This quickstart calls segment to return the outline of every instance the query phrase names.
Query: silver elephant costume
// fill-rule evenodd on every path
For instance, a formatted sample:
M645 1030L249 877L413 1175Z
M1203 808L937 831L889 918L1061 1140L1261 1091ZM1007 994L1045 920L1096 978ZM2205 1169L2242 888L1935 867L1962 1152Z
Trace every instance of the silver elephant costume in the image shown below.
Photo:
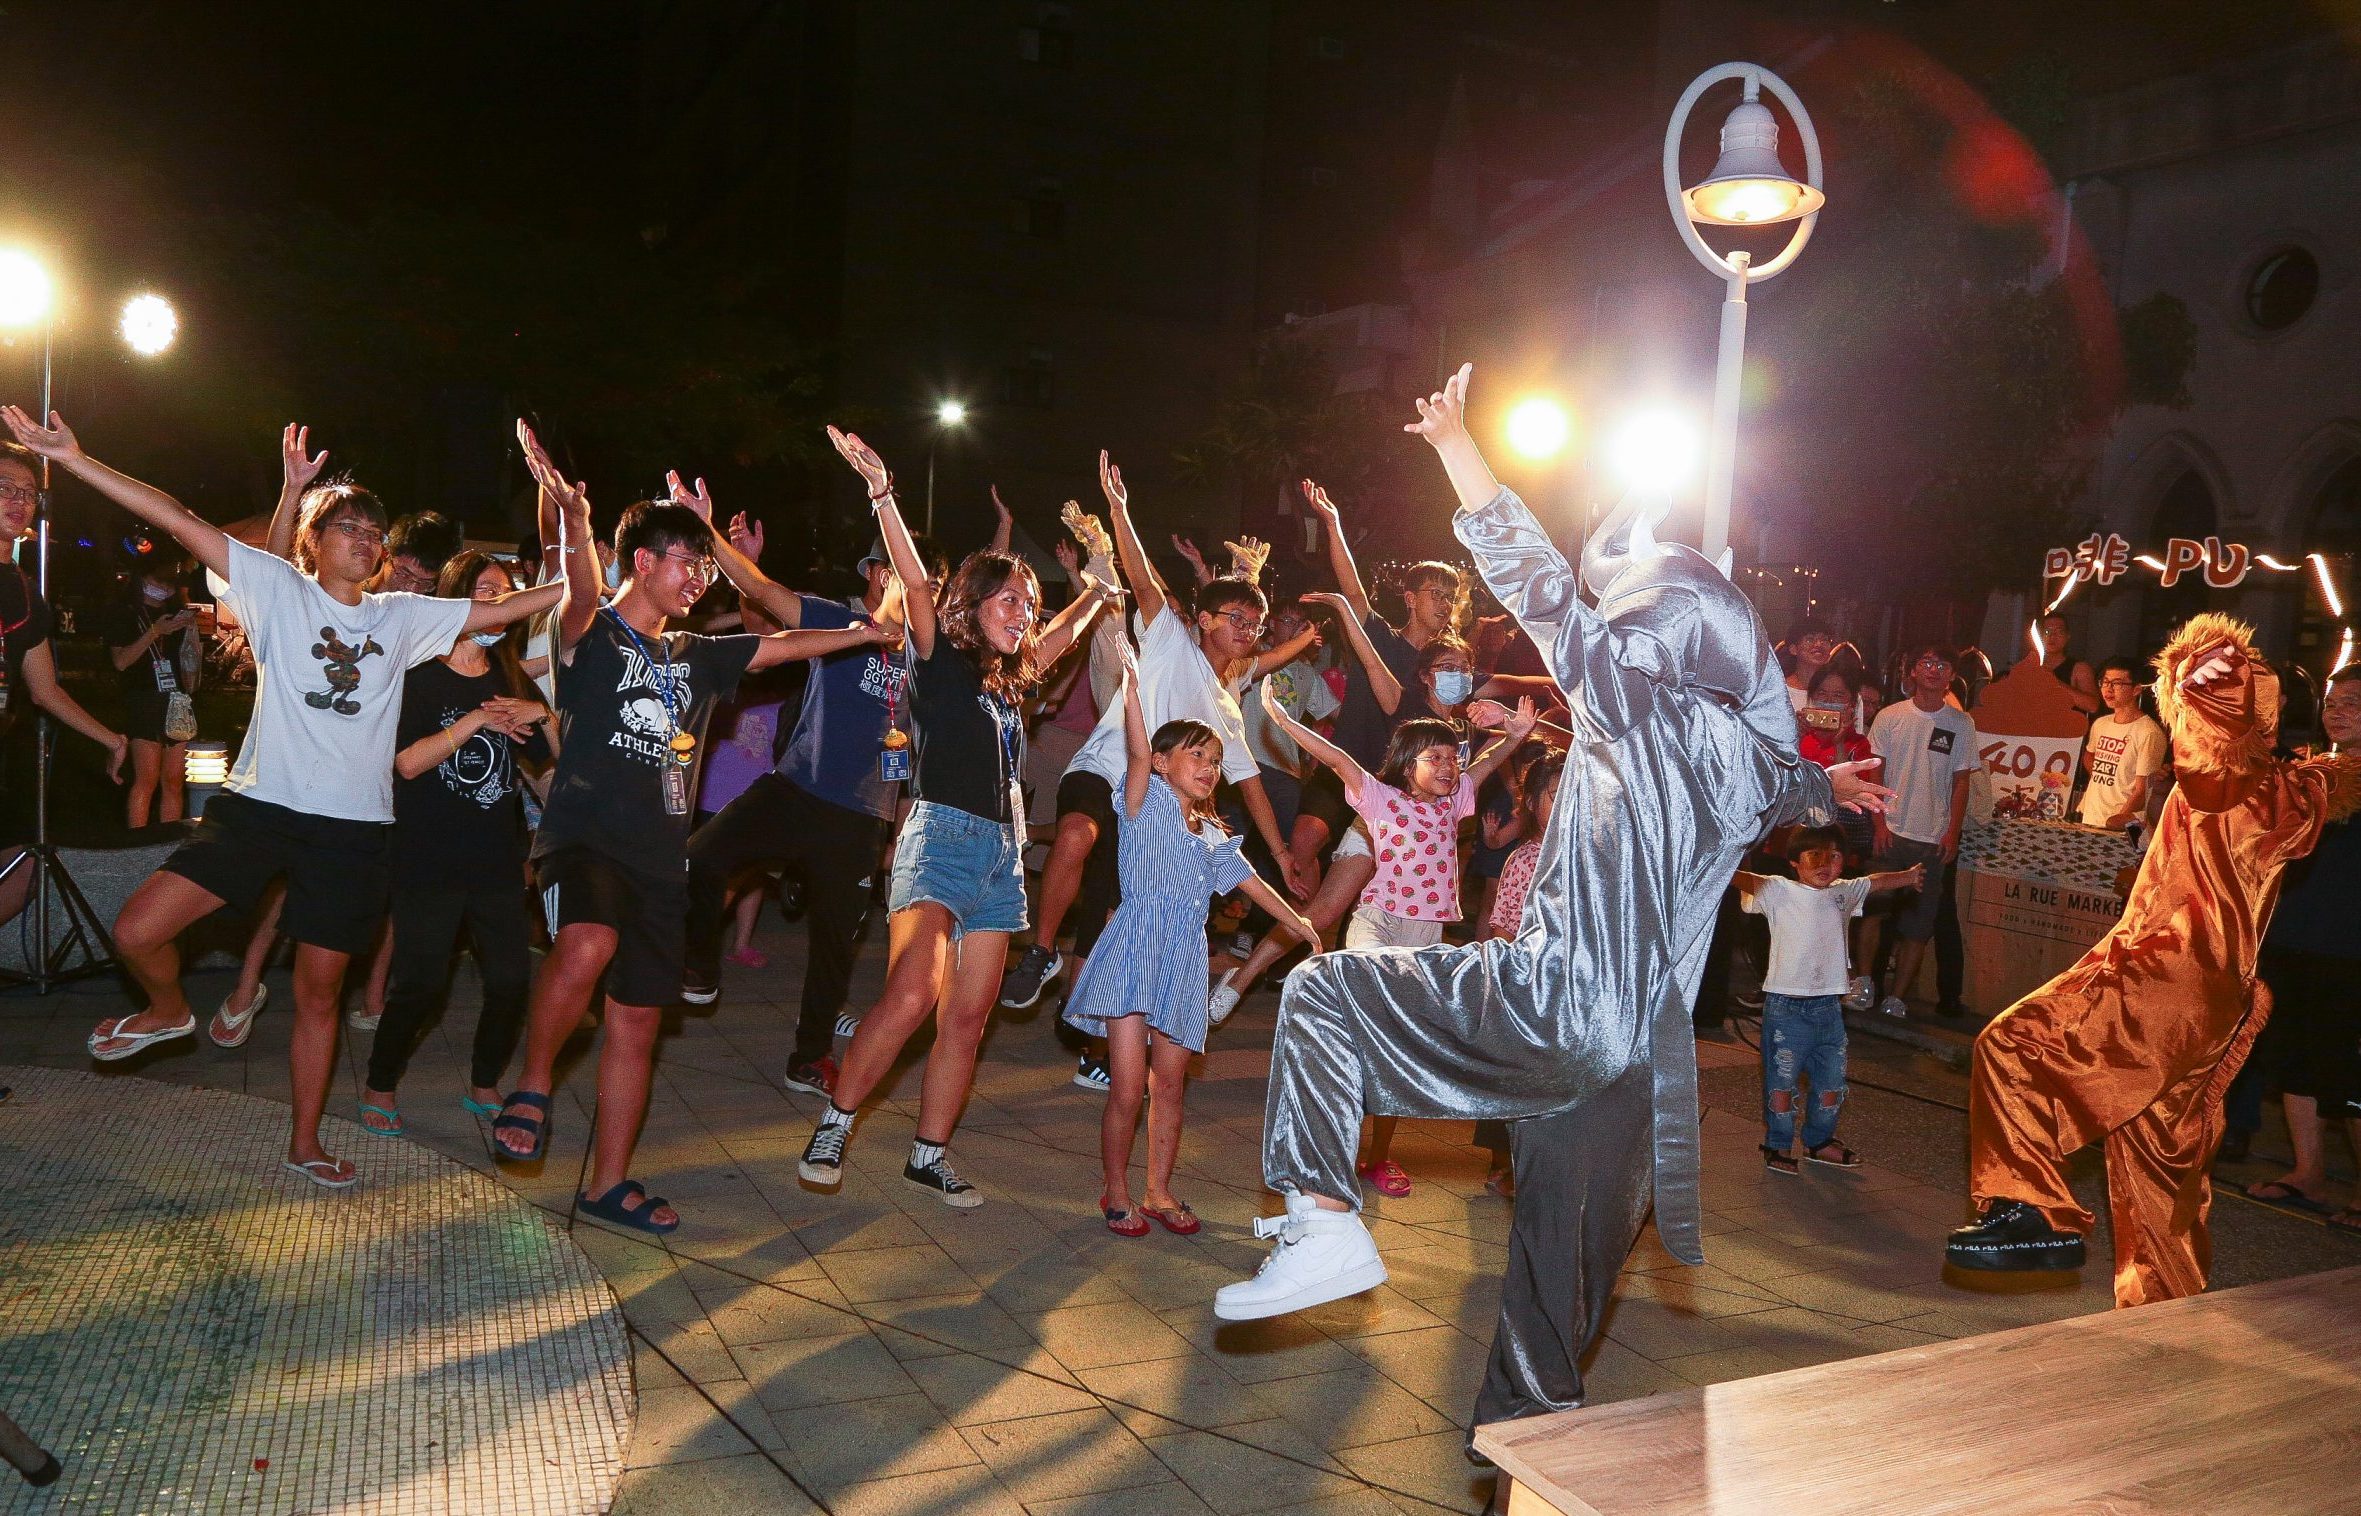
M1629 501L1604 523L1583 556L1596 611L1580 600L1575 572L1516 494L1505 489L1454 524L1489 587L1549 658L1570 705L1575 744L1568 756L1517 938L1458 947L1350 950L1315 957L1288 976L1281 1001L1266 1113L1264 1175L1272 1188L1361 1201L1353 1163L1362 1115L1511 1120L1518 1196L1500 1319L1475 1418L1480 1424L1580 1405L1579 1355L1587 1348L1653 1195L1660 1237L1678 1259L1701 1264L1695 1051L1690 1016L1719 900L1744 852L1772 826L1833 816L1830 780L1796 753L1797 730L1782 676L1753 609L1724 573L1691 548L1654 542L1645 508Z

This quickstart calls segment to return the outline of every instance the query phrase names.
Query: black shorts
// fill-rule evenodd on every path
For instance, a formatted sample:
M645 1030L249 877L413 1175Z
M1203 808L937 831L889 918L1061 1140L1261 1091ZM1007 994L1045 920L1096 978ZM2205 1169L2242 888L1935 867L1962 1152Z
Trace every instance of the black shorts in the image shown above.
M551 937L570 925L604 926L616 932L615 950L607 968L607 994L621 1005L661 1007L678 1001L685 965L689 883L685 871L668 878L629 868L607 855L586 847L565 847L533 862Z
M170 740L163 734L169 704L164 693L156 689L151 682L136 691L127 691L124 702L122 732L134 740L169 745Z
M1072 769L1061 778L1056 798L1059 817L1075 812L1089 816L1097 826L1096 840L1088 857L1068 920L1074 934L1074 952L1087 958L1120 900L1118 827L1112 787L1104 777L1084 769Z
M1328 856L1336 844L1352 826L1357 816L1345 794L1342 781L1333 771L1323 764L1315 767L1304 779L1297 818L1316 817L1328 828L1328 835L1319 853L1324 858Z
M2318 1102L2321 1116L2331 1120L2361 1116L2361 1005L2354 998L2354 985L2361 980L2361 960L2279 948L2265 948L2258 969L2275 1002L2263 1037L2270 1054L2267 1066L2283 1093L2307 1096Z
M213 796L186 841L164 860L159 870L181 876L241 911L252 911L273 879L285 875L286 889L278 930L295 942L345 954L367 952L387 911L391 824L312 815L226 791Z

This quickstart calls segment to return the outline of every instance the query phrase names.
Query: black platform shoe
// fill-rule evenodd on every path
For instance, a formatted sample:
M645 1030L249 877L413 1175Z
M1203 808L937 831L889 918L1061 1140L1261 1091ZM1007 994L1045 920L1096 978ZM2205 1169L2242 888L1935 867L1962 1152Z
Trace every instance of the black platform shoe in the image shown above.
M1961 1269L1981 1271L2070 1271L2080 1269L2085 1263L2085 1243L2082 1235L2055 1229L2039 1209L2017 1200L1994 1199L1987 1202L1979 1222L1952 1230L1946 1245L1946 1262Z

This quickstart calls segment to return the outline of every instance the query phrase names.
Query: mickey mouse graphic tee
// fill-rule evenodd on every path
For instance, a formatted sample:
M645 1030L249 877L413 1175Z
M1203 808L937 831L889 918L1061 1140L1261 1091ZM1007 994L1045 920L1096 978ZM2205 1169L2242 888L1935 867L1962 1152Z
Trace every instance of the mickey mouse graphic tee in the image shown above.
M1363 783L1354 805L1369 827L1377 870L1358 903L1404 919L1445 923L1459 921L1458 824L1475 813L1475 785L1464 775L1452 795L1441 798L1415 796L1371 777Z
M676 878L684 874L692 816L667 813L662 769L676 760L669 740L675 728L696 738L686 779L691 794L704 753L706 726L716 705L732 696L762 640L754 635L710 637L675 631L634 635L611 609L602 609L555 671L560 757L531 853L538 860L572 847L586 847L642 874Z
M254 655L257 684L252 717L225 790L306 814L375 823L393 822L392 765L405 671L448 650L463 632L474 602L404 593L364 594L357 605L346 606L285 560L233 540L227 540L229 576L208 575L218 597L227 602L243 627Z

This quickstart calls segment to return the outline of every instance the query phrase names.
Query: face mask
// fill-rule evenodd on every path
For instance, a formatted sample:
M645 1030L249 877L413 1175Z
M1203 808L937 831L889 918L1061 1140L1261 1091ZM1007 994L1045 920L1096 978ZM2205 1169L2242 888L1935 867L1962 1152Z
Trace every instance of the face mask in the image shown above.
M1445 705L1458 705L1468 700L1475 687L1473 675L1468 671L1453 669L1441 669L1434 672L1434 692L1438 700Z
M489 648L496 646L505 636L505 630L485 630L469 634L470 640L480 647Z
M152 584L145 584L142 591L144 600L150 605L159 605L172 598L174 591L170 586L160 586Z
M620 564L618 560L610 560L605 564L604 577L606 588L611 591L618 590L621 582Z

